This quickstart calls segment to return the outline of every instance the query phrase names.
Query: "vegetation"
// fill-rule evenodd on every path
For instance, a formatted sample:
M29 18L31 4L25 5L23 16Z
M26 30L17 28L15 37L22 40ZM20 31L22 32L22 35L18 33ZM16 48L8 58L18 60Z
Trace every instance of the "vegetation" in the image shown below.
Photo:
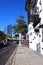
M25 21L24 20L24 16L20 15L18 19L16 20L17 24L18 25L14 25L13 28L14 33L22 33L20 34L25 35L27 32L27 25Z
M0 41L4 40L6 36L4 33L5 32L0 31Z

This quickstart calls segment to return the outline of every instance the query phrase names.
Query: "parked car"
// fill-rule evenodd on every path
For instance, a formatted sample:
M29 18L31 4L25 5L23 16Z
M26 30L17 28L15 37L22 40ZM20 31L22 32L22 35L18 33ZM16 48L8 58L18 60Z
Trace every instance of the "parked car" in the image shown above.
M7 42L6 45L7 46L12 45L11 42Z

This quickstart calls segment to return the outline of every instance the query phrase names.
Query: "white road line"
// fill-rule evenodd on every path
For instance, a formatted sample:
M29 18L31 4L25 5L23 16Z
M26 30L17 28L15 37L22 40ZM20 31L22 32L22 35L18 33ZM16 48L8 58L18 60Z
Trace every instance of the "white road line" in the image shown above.
M6 52L8 50L4 50L4 51L0 53L0 55Z

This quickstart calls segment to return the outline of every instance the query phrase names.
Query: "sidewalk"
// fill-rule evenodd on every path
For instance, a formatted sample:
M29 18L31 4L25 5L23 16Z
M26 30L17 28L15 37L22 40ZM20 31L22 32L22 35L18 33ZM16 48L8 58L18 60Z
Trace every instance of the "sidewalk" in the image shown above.
M17 52L16 53L15 60L15 64L13 65L43 65L43 55L40 55L35 52L27 47L23 46L25 47L20 47L19 45Z

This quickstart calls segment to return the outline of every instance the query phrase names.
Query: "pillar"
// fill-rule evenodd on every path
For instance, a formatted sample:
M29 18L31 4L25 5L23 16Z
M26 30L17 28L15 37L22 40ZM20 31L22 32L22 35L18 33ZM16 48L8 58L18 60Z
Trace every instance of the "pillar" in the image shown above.
M19 33L19 45L21 48L21 33Z

